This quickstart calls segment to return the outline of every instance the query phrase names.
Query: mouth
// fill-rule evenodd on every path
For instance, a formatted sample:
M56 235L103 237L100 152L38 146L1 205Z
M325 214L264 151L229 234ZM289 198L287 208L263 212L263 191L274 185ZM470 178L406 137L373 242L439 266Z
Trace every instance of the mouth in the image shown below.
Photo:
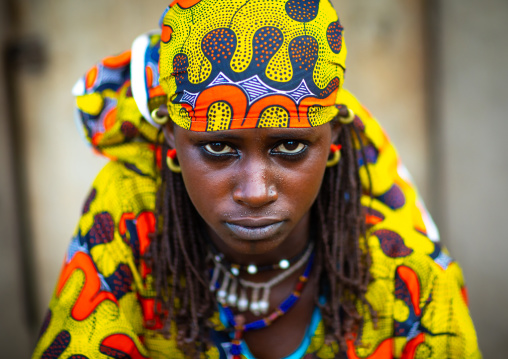
M259 240L268 239L275 236L285 222L280 220L266 219L241 219L243 220L225 222L226 227L239 239L252 241Z

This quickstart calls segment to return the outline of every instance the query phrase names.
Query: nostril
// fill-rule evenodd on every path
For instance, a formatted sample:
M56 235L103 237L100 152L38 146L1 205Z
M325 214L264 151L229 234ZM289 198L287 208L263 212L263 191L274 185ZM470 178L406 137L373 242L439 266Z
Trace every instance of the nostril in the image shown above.
M235 201L244 205L255 208L261 207L276 201L278 197L278 193L275 187L271 186L267 186L264 181L259 182L257 181L248 181L237 187L233 194L233 197Z

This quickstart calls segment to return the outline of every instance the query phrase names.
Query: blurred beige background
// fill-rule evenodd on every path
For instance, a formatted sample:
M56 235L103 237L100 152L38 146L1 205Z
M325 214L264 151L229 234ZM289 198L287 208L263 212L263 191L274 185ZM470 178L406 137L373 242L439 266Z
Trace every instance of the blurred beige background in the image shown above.
M471 311L485 358L504 358L508 344L508 312L503 305L508 297L508 260L508 242L504 236L504 215L508 200L508 157L504 153L508 123L508 70L505 65L508 54L508 1L504 0L369 0L335 0L334 4L344 25L349 54L346 84L380 120L394 142L440 228L442 239L462 265L469 286ZM73 100L70 91L76 80L97 61L104 57L128 49L136 36L157 26L158 19L169 0L0 0L0 44L2 51L0 80L0 358L25 358L29 356L58 275L65 251L78 219L83 201L93 179L106 161L90 151L80 138L73 120Z

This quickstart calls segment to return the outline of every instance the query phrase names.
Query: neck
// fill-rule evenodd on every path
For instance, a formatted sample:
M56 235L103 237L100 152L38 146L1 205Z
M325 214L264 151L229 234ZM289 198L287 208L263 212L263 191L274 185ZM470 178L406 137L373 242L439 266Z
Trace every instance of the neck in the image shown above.
M310 216L308 212L299 222L284 241L276 248L264 253L262 246L256 247L256 244L253 243L252 253L240 253L235 251L224 243L222 239L214 233L210 227L206 226L207 232L209 239L218 251L223 254L228 262L243 265L254 264L258 266L262 266L275 264L284 259L288 259L296 256L300 253L305 250L310 238Z

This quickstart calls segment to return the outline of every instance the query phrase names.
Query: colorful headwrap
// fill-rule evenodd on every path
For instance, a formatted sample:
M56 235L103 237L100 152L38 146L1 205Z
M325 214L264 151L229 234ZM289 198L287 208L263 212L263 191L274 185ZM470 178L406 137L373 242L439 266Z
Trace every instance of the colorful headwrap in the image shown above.
M169 114L173 121L181 127L195 131L210 131L243 128L270 127L305 127L318 126L331 120L338 113L335 106L338 90L342 85L344 77L346 50L342 35L343 29L329 0L174 0L163 17L160 56L160 82L168 98Z

